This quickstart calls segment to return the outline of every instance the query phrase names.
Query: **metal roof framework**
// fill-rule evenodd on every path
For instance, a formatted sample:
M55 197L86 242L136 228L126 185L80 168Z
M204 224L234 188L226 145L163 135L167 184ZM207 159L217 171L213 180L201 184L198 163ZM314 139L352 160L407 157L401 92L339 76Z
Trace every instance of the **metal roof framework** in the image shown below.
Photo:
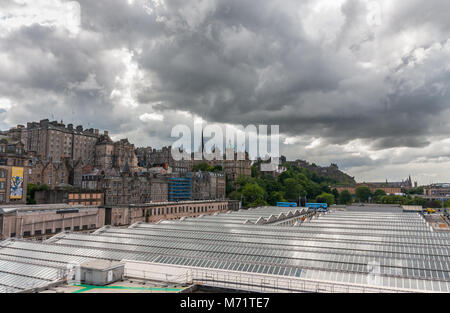
M265 225L244 224L247 220L255 221L259 219L294 214L289 208L266 207L247 211L243 210L198 218L187 218L181 221L163 221L158 224L146 224L138 223L127 229L106 227L92 235L69 233L63 233L44 243L12 240L0 246L0 262L7 262L9 267L20 259L26 259L28 263L26 271L13 270L9 273L4 271L0 263L0 286L23 290L27 287L20 283L19 278L1 275L20 275L39 285L32 279L40 279L47 283L58 276L51 270L72 262L82 262L95 259L115 260L119 261L123 259L252 273L266 274L364 286L377 286L402 290L450 292L450 234L433 232L420 215L415 213L399 213L353 212L337 211L314 218L298 227L269 227Z

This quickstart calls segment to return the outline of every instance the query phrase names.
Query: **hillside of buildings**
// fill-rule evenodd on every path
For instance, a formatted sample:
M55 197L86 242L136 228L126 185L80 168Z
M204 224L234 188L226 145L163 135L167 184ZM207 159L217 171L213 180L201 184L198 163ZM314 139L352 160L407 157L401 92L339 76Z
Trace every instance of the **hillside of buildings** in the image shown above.
M268 164L260 160L252 164L247 153L227 149L225 153L227 157L198 160L189 155L181 161L174 160L170 146L159 149L148 147L137 148L125 138L114 142L107 131L101 132L97 129L84 129L82 125L76 126L46 119L38 122L32 122L0 132L0 204L18 204L71 203L77 205L116 205L174 201L213 200L229 198L243 201L244 206L273 205L280 201L320 201L330 203L344 203L357 199L356 190L360 187L366 187L372 199L382 191L386 197L377 199L383 203L414 202L435 207L439 204L423 201L439 201L449 199L450 189L447 185L419 189L410 177L400 182L388 182L356 183L354 178L340 170L336 164L324 167L302 160L288 161L283 157L267 171Z
M319 166L314 163L310 163L306 161L302 160L297 160L295 161L286 161L286 163L293 167L297 167L303 169L305 169L317 180L327 181L333 184L351 185L356 184L355 178L351 176L340 170L337 164L333 164L333 163L329 166L325 167Z

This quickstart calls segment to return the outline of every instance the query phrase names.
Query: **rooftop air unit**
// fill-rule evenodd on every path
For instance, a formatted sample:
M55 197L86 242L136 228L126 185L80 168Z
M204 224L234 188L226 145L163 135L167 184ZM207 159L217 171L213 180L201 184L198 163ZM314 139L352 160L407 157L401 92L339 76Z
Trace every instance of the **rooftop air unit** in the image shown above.
M124 273L124 264L117 262L102 260L95 260L86 262L80 265L80 276L81 283L97 286L102 286L110 284L123 279Z

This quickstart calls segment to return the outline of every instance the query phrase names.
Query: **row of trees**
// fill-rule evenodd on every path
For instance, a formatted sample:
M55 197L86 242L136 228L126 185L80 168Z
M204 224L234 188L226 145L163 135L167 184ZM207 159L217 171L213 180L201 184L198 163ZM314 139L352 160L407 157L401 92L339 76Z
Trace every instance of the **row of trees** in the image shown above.
M423 188L418 188L405 192L406 196L398 195L387 195L384 190L380 189L375 190L375 192L371 193L370 188L363 186L359 186L361 187L356 188L355 195L355 200L361 202L368 202L370 199L370 202L380 204L388 204L411 205L419 205L424 207L437 208L442 207L442 202L434 200L433 201L412 195L423 194ZM450 205L450 201L444 202L444 206L449 207Z
M311 201L325 202L331 205L340 201L340 196L337 190L331 190L329 186L337 183L336 181L310 172L306 169L302 169L294 166L286 165L287 171L276 178L270 175L265 175L259 172L259 164L257 163L252 166L252 177L244 176L239 177L234 184L229 183L227 188L229 198L237 200L242 200L245 207L267 205L276 205L276 202L285 201L297 202L299 198L303 200L307 199ZM349 197L351 202L351 194Z

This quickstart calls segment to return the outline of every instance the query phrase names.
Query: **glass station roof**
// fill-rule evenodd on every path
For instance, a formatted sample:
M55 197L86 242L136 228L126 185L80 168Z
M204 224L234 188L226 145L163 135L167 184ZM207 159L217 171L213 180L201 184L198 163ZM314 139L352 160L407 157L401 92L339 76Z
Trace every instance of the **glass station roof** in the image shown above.
M247 211L233 212L174 221L163 221L157 224L137 224L130 228L116 228L106 227L94 234L66 233L54 237L51 241L42 243L14 240L0 247L0 261L15 264L22 258L26 259L36 267L26 269L28 278L51 280L57 268L69 262L81 262L93 259L121 260L126 259L209 268L303 278L329 282L373 286L374 282L369 277L377 276L377 286L401 289L450 292L450 234L433 232L422 216L416 213L382 212L335 211L309 219L297 227L245 224L248 220L254 222L262 217L267 220L272 216L286 218L306 213L300 208L286 208L266 207ZM0 276L0 293L2 286L20 289L24 287L8 276ZM15 271L5 272L0 264L0 275L14 275Z

